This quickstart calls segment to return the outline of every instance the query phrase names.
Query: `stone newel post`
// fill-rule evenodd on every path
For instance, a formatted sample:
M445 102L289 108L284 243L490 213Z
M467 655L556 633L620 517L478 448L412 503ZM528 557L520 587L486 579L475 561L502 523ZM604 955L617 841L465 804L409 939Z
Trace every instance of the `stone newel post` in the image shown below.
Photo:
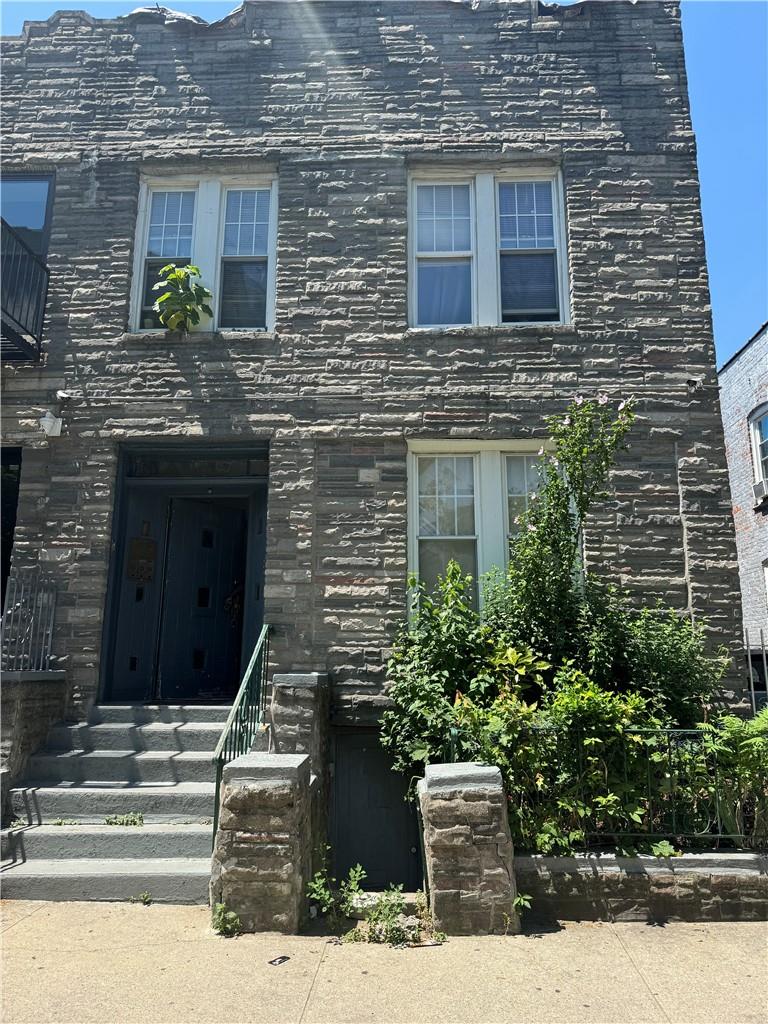
M305 889L311 870L310 785L310 758L306 755L288 755L253 753L239 757L224 767L219 821L212 860L210 903L224 903L228 909L238 914L244 931L264 931L297 932L304 916L306 904Z
M519 932L519 917L514 906L516 891L513 869L513 850L508 821L506 797L499 769L471 763L429 765L418 789L424 828L424 846L434 926L450 935Z

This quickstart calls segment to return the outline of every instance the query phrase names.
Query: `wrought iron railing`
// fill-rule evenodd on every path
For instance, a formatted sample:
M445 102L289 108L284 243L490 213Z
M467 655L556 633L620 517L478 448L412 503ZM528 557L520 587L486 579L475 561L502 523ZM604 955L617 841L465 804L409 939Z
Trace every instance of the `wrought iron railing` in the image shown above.
M509 769L512 783L509 798L510 821L517 846L530 849L542 823L569 836L572 847L640 847L663 840L692 849L719 847L768 848L768 739L750 733L725 735L714 728L684 729L625 729L622 733L542 726L522 728L509 742ZM458 734L448 737L442 754L446 761L474 759Z
M219 815L220 792L224 766L233 759L250 751L262 721L266 704L267 678L269 651L269 625L263 625L213 756L215 768L215 798L213 828L213 835L215 839Z
M34 360L40 356L43 323L48 290L49 270L45 263L28 246L17 232L3 219L0 223L0 250L2 277L1 325L2 333L2 358L6 360Z
M56 592L53 579L38 568L15 571L8 579L0 640L0 666L4 672L19 671L48 671L51 665L53 632L56 598Z

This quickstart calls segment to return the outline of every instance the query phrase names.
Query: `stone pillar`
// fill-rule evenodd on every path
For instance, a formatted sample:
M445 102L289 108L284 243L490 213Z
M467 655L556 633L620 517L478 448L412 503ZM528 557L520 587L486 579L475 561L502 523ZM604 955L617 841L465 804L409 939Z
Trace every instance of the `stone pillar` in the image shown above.
M418 788L424 831L424 846L431 907L435 928L450 935L504 933L519 932L519 916L514 906L516 891L513 869L513 850L508 821L506 797L499 768L470 763L428 765Z
M306 904L305 891L311 868L310 787L310 760L308 756L253 753L238 758L224 767L219 823L214 846L210 892L211 904L224 903L228 909L238 914L244 932L277 931L296 934L304 918Z
M330 784L328 768L329 722L329 684L327 674L315 672L301 673L275 673L273 677L268 721L270 729L269 749L278 754L309 754L314 781L312 789L311 812L312 856L313 872L322 866L328 834L328 811L330 795Z
M272 692L268 719L271 732L270 748L275 754L309 754L312 772L322 779L325 775L327 762L329 714L328 677L323 673L275 673L272 680Z

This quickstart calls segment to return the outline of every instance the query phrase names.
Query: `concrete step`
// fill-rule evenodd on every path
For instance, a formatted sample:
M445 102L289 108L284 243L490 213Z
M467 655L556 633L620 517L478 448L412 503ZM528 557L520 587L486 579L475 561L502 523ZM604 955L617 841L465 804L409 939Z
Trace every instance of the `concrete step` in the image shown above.
M207 903L210 874L210 858L189 858L132 859L44 859L13 863L0 870L3 897L9 899L86 901L125 901L138 899L142 893L149 893L153 902L199 904Z
M61 819L74 819L82 823L104 824L104 817L134 812L143 814L146 822L208 823L213 817L215 782L184 782L162 786L141 783L123 784L69 785L65 783L51 785L36 779L9 791L13 816L28 824L45 824Z
M100 704L93 707L89 715L89 724L114 723L140 725L156 722L162 722L174 725L182 723L225 722L232 705L156 705L134 704Z
M29 773L35 780L55 783L66 782L74 784L108 782L130 783L135 782L153 783L212 782L216 779L210 752L193 751L177 752L157 751L109 750L87 751L75 750L40 754L30 757Z
M2 859L17 861L36 859L46 860L84 858L104 859L175 858L210 858L212 846L212 825L149 824L142 827L77 824L73 825L36 825L2 830Z
M225 720L217 722L155 722L143 725L112 722L90 725L82 723L75 725L59 724L50 731L46 744L46 752L73 750L124 750L141 751L149 750L172 751L213 751L225 725Z

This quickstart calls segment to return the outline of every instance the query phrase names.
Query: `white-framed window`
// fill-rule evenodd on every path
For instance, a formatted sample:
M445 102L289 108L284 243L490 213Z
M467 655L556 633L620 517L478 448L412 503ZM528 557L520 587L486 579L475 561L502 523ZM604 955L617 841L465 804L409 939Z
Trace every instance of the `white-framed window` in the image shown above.
M761 407L752 414L749 421L750 425L754 472L756 481L768 484L768 405Z
M168 263L197 265L201 271L202 282L213 294L214 322L200 322L203 329L271 330L274 326L277 184L274 176L251 178L182 176L177 178L146 178L141 183L131 307L131 326L138 330L156 330L161 326L152 306L158 294L153 288L161 268Z
M523 171L483 172L469 176L418 172L411 177L409 201L410 310L412 326L425 327L546 323L566 323L569 318L569 294L561 175L550 168L530 167Z
M455 559L463 569L477 580L494 567L504 568L508 560L510 540L518 530L518 519L539 487L537 441L438 441L414 440L409 442L408 487L408 569L431 589L451 559Z

